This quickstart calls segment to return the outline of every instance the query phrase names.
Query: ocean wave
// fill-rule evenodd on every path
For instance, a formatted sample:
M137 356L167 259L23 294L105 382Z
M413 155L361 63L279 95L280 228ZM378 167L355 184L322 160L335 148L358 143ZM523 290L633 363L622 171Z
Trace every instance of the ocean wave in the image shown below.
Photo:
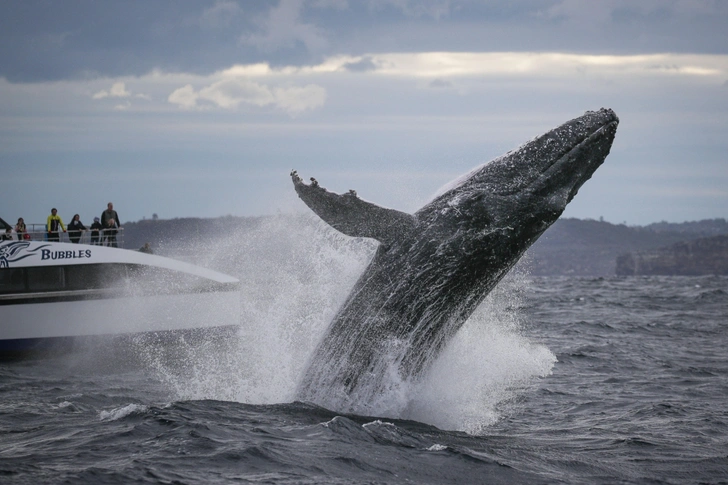
M102 410L99 414L99 419L103 421L114 421L122 419L133 414L142 414L148 411L148 406L133 403L108 411Z

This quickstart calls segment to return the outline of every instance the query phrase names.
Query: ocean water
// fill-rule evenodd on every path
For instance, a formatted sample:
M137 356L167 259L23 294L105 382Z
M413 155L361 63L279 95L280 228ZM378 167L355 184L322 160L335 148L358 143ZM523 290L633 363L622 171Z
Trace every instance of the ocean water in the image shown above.
M373 416L350 415L295 400L295 389L302 369L326 325L372 253L369 243L336 238L318 226L304 238L265 229L241 243L239 238L198 262L227 270L243 278L241 327L225 337L160 342L147 335L130 340L121 354L104 345L81 347L74 353L46 359L0 363L0 484L31 483L194 483L499 484L728 483L728 277L578 278L529 278L526 265L502 282L455 337L422 382L391 391Z

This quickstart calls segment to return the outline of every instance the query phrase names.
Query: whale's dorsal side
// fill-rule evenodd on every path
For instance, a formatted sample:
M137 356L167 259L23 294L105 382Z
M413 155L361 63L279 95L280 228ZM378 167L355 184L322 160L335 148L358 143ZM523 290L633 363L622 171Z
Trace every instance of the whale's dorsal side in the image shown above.
M295 170L291 174L296 192L306 205L324 221L337 230L348 236L373 238L388 246L417 227L417 220L415 216L399 211L382 207L359 198L354 191L343 194L338 194L331 192L320 186L316 180L312 178L309 185L305 184Z

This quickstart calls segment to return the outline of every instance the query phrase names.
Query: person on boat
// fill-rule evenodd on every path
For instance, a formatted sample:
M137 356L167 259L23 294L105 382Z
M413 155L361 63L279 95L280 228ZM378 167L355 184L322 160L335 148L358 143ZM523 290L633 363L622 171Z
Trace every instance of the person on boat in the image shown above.
M106 210L101 213L101 224L103 227L104 235L108 246L114 247L118 247L116 237L118 228L121 227L117 212L113 208L113 202L108 202Z
M68 225L68 232L69 238L72 243L79 243L80 239L82 235L82 231L86 231L87 229L80 220L79 214L74 214L72 221Z
M8 226L5 231L0 238L0 239L4 241L7 240L14 240L14 236L12 234L12 227Z
M14 229L18 236L18 240L30 240L30 235L28 234L26 226L22 217L21 216L18 220L16 225Z
M100 238L100 232L104 227L101 225L99 217L94 217L94 222L90 225L91 233L91 245L98 245L101 243Z
M62 229L65 234L66 228L61 218L57 213L57 209L52 207L51 213L48 217L46 226L47 234L47 240L49 241L60 242L60 230Z
M145 242L145 243L139 250L139 252L141 252L149 254L153 254L153 252L152 250L149 242Z
M118 224L114 218L111 218L107 220L103 230L102 231L104 235L104 240L103 244L110 247L118 247L117 241L116 237L117 233Z

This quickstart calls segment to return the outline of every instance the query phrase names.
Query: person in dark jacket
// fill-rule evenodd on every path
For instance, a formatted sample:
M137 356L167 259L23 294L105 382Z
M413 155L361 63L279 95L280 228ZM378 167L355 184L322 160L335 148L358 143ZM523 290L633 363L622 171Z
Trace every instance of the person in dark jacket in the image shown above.
M113 208L113 203L109 202L107 205L107 210L103 211L101 215L101 223L108 246L114 247L118 247L116 237L117 231L121 226L117 213Z
M99 217L95 217L93 222L90 227L91 231L91 245L99 245L101 241L100 240L100 231L104 227L101 225Z
M79 214L75 214L71 222L67 226L70 242L78 244L82 235L82 231L86 231L87 229L80 220Z

